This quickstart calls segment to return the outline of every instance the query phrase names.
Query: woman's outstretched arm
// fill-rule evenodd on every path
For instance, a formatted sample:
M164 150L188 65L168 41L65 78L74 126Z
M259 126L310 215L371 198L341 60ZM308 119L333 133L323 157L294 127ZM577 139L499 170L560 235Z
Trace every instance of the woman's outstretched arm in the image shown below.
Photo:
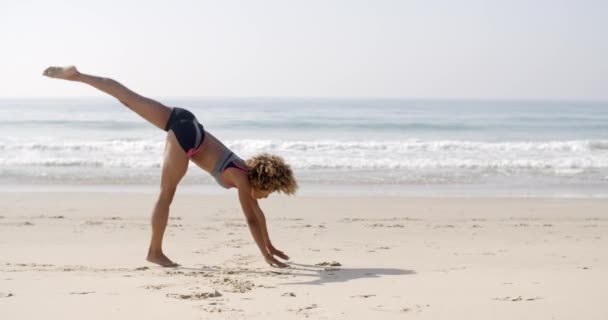
M265 242L267 249L271 255L275 255L285 260L289 260L289 258L286 254L279 250L275 248L270 240L266 222L265 216L256 199L252 200L252 209L254 210L256 218L259 223L260 227L260 231Z
M152 99L142 96L131 90L115 80L108 78L85 74L80 72L72 65L67 67L50 67L45 70L43 75L53 78L79 82L85 83L93 87L114 97L139 115L159 128L164 129L171 113L171 109Z
M258 217L251 206L250 199L251 199L250 192L249 192L243 188L239 190L239 199L249 227L253 237L257 245L264 257L266 262L271 265L274 265L278 267L288 267L288 265L274 258L266 241L268 241L263 235L261 230L263 222L259 221Z

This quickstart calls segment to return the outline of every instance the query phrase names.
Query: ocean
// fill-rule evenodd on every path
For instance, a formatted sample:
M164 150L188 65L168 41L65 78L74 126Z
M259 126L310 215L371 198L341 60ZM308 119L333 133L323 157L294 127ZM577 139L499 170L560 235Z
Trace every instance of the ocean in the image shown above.
M478 196L608 197L608 103L575 102L443 101L372 99L198 98L158 98L164 104L188 109L195 114L204 127L244 159L258 153L267 152L283 156L291 165L299 181L301 194ZM3 190L49 187L98 188L110 189L136 187L155 190L159 180L165 134L115 100L108 98L66 98L30 99L2 98L0 102L0 185ZM183 184L196 192L224 192L207 173L191 165Z

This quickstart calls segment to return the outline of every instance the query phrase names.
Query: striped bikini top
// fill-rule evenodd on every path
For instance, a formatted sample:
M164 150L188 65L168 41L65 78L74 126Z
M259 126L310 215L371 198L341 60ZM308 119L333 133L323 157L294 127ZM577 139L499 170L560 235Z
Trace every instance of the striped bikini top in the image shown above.
M245 172L249 171L241 166L240 162L244 161L241 159L229 149L225 147L223 152L221 156L216 163L214 169L210 173L215 179L219 185L227 189L233 186L226 185L222 179L221 175L225 170L229 168L234 168Z

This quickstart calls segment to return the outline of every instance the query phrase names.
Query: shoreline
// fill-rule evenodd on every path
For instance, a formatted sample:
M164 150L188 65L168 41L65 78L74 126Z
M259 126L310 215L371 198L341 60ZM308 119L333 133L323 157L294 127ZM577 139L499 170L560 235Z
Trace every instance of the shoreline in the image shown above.
M520 198L541 199L545 198L554 199L608 199L608 190L602 191L602 187L590 185L573 187L547 186L536 187L490 185L400 185L380 184L376 185L364 184L355 185L337 184L312 184L308 183L301 185L295 197L362 197L377 198L381 197L398 198ZM12 184L0 183L0 194L23 193L118 193L141 194L157 194L159 185L154 184ZM234 189L223 189L212 183L208 184L183 184L178 187L177 194L194 194L206 196L234 195Z

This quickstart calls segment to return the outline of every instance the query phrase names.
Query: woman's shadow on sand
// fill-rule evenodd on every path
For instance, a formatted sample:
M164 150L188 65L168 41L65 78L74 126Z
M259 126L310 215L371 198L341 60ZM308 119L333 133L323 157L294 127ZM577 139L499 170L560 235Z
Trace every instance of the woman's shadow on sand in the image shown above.
M358 268L330 267L304 264L293 262L288 262L290 268L274 268L270 271L248 270L239 270L238 273L262 274L267 275L270 273L279 277L286 276L297 279L304 277L313 278L312 280L303 282L297 282L281 283L287 285L321 285L327 283L347 282L351 280L369 278L378 278L385 276L412 275L417 273L413 270L409 270L389 268ZM195 271L201 271L223 273L227 271L221 268L215 267L191 268L180 266L176 269Z
M289 285L321 285L327 283L346 282L351 280L369 278L378 278L385 276L412 275L417 273L413 270L409 270L390 268L356 268L334 267L328 267L290 262L291 270L304 271L307 273L293 273L297 277L301 276L312 277L319 277L310 281L302 282L298 282L282 283Z

